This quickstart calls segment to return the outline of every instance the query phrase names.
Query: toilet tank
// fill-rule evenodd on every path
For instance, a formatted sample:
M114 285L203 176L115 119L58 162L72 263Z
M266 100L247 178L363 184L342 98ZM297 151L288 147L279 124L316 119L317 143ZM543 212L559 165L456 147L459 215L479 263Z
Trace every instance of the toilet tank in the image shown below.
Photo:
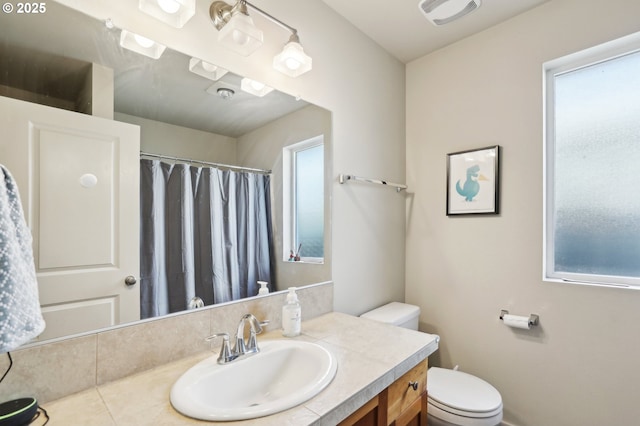
M418 330L418 324L420 312L420 308L418 306L397 302L392 302L360 315L361 317L402 327L414 330Z

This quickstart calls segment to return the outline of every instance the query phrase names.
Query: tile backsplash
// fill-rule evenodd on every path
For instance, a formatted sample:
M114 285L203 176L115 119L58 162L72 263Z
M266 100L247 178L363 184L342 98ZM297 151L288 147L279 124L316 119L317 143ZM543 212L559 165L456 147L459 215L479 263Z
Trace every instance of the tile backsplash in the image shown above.
M12 352L13 367L0 386L0 401L27 396L35 397L41 404L173 361L211 349L209 343L204 342L205 337L218 332L227 332L233 337L240 318L246 313L253 313L260 321L269 320L266 331L281 329L281 308L285 301L286 292L246 299L236 302L129 325L59 341L28 346ZM333 282L325 282L300 288L297 292L302 306L303 320L308 320L333 311ZM5 371L9 365L8 357L1 356L0 371Z

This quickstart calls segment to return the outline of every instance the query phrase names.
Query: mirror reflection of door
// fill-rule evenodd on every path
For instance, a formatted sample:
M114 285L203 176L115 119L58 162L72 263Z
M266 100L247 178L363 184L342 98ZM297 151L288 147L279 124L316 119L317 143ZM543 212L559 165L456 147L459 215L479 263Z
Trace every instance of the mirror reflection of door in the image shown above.
M43 315L48 326L38 339L48 339L106 327L139 319L139 285L125 282L128 276L137 276L139 269L139 230L138 215L129 212L139 210L139 127L129 124L8 98L0 97L0 122L4 135L0 142L0 161L13 173L21 192L23 208L34 239L34 255Z
M107 28L104 22L56 2L49 2L46 15L22 16L20 20L9 14L0 14L0 95L66 110L84 113L74 115L79 121L90 115L140 126L140 151L131 150L131 159L138 164L141 151L175 157L272 170L272 215L278 224L282 223L282 147L322 134L325 142L325 211L323 245L324 263L274 262L275 275L269 285L271 291L331 280L330 208L331 168L331 112L275 89L263 98L241 91L241 76L229 71L216 82L188 70L194 58L167 48L160 59L153 60L118 46L120 28ZM98 313L99 318L63 321L69 328L69 335L76 334L75 326L91 331L105 327L107 318L118 324L132 322L121 311L121 307L92 296L80 299L74 296L68 303L60 297L46 303L51 317L66 311L76 300L84 310ZM17 140L0 140L0 164L16 154ZM236 91L232 100L220 98L215 90L222 86ZM140 286L142 275L137 268L134 272L126 271L112 283L119 285L127 275L140 275L134 289ZM278 236L273 241L275 253L282 253L283 240ZM64 243L56 247L63 256L68 238L63 238ZM301 254L305 257L311 244L304 242ZM129 213L137 218L139 214L130 203ZM33 217L31 224L37 227L38 221L49 219ZM287 243L287 252L300 244ZM50 319L46 334L51 331L54 319ZM19 162L27 168L27 155ZM139 241L135 241L137 252L132 255L139 256ZM83 170L82 175L98 175ZM90 176L85 176L88 184L94 179ZM27 183L29 176L19 173ZM97 179L98 187L104 179ZM274 226L274 233L281 230Z

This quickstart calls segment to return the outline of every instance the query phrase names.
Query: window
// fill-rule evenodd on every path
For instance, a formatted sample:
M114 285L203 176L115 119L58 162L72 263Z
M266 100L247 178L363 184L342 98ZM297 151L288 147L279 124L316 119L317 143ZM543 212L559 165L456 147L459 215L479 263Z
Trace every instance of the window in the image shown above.
M299 261L322 263L324 259L324 150L323 137L319 136L284 148L283 153L284 180L283 205L284 234L283 238L284 260L292 260L291 256L299 255Z
M640 288L640 36L635 35L545 64L545 123L545 228L544 279L589 284L611 285Z

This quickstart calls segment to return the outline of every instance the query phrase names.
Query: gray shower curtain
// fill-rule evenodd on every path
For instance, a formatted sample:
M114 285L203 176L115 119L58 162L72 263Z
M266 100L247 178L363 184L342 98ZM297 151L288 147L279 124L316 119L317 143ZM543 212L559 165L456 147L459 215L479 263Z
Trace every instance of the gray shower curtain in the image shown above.
M141 237L141 319L185 310L192 297L198 296L208 305L256 295L258 290L257 280L271 281L272 247L270 192L270 176L256 173L231 171L208 167L197 167L185 164L172 164L157 160L141 159Z

